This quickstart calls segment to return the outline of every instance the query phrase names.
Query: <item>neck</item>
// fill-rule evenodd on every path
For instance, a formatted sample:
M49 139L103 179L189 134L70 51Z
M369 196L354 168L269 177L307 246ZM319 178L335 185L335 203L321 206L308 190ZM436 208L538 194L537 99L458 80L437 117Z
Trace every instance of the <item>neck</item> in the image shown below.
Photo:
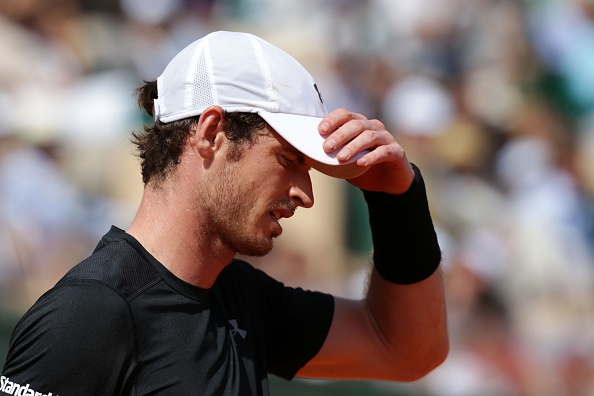
M142 244L144 248L177 277L193 285L207 289L211 287L224 267L230 263L235 253L202 229L202 214L192 198L191 194L181 192L165 181L161 187L157 188L149 183L145 189L142 201L137 214L132 223L126 232L133 236Z

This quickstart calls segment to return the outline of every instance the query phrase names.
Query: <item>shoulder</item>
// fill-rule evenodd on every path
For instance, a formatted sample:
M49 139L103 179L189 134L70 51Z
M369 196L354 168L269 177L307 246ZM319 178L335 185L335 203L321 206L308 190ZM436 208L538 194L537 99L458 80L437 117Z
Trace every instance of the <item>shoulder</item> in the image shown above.
M21 384L29 383L36 389L50 389L61 394L90 394L90 389L96 389L95 394L114 394L109 389L118 385L134 366L136 351L135 332L132 318L127 303L120 294L104 284L96 281L80 281L72 284L55 287L42 296L22 318L16 327L10 340L9 349L3 374Z
M58 283L56 289L65 286L78 285L85 289L94 289L91 285L93 282L102 284L118 293L126 300L148 285L161 279L161 275L157 272L148 260L130 241L123 239L112 240L105 244L105 237L93 254L72 268Z
M81 337L89 336L86 332L90 329L101 330L105 336L114 335L131 325L131 318L128 305L122 295L112 288L105 284L94 280L80 280L69 284L58 285L43 295L26 313L16 327L13 338L17 338L21 335L35 333L41 336L53 337L57 339L62 338L61 334L68 333L71 337L81 333Z
M24 363L39 360L61 362L72 360L82 362L93 357L97 353L106 353L106 349L115 348L131 353L134 347L133 338L133 321L126 301L115 291L102 283L94 281L81 281L74 284L53 288L41 297L24 315L15 328L10 341L10 347L7 364L18 362Z

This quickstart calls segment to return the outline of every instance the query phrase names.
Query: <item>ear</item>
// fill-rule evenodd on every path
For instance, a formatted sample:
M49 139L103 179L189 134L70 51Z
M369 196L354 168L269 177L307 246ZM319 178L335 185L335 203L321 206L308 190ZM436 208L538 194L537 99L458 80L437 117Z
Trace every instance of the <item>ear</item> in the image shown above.
M193 136L193 142L194 148L200 156L206 159L210 159L220 147L223 141L224 135L223 129L224 117L224 110L218 106L211 106L205 110L201 115L198 123L195 128L197 128Z

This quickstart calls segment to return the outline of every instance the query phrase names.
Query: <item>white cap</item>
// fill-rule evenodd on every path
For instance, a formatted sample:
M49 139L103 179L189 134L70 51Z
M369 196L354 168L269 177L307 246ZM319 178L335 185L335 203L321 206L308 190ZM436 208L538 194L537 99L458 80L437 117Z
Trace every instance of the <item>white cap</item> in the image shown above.
M259 114L274 130L299 151L314 161L314 168L330 176L348 179L362 174L367 168L358 166L355 162L363 153L341 165L335 156L338 150L330 154L326 153L322 146L324 139L318 131L318 126L323 117L328 113L314 79L298 61L280 49L251 34L221 31L212 33L192 43L176 55L157 79L158 97L154 102L154 120L166 123L199 115L208 107L217 105L229 112L249 112Z

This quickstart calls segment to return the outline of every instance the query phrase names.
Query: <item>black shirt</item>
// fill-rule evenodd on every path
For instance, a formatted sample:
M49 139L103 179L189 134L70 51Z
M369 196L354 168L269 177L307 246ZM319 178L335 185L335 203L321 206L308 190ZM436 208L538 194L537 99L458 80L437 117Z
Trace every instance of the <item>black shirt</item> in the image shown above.
M133 237L112 226L91 256L73 268L24 315L13 333L0 384L0 394L28 394L50 396L93 395L268 395L268 372L289 379L318 352L326 337L332 320L334 301L331 295L286 287L243 261L235 260L224 269L211 289L200 289L177 278L145 250Z

